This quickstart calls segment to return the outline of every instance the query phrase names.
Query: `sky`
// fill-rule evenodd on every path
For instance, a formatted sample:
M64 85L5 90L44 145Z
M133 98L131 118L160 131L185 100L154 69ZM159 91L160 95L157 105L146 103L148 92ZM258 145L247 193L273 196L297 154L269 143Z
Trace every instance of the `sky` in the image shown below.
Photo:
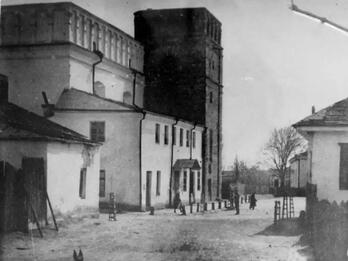
M179 0L73 0L73 2L116 26L130 35L134 35L133 22L133 13L138 10L189 7L205 7L222 22L222 45L224 49L223 78L223 167L231 166L236 156L250 165L258 164L262 167L267 167L262 151L273 129L288 126L297 122L310 114L312 105L318 110L326 107L338 101L348 97L348 35L314 20L295 13L289 9L290 0L193 0L189 1ZM294 0L295 4L299 7L330 19L348 28L348 0ZM1 0L2 4L56 2L60 0Z

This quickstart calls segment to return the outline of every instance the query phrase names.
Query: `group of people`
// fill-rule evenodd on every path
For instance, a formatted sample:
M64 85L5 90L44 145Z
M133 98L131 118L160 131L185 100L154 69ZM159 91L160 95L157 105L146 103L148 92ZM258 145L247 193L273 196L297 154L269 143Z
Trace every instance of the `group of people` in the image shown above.
M239 205L240 203L240 196L238 192L239 191L235 191L231 190L230 193L230 205L231 209L235 209L236 211L235 215L239 215L240 211ZM252 193L250 197L249 204L249 209L254 210L256 206L256 201L255 193ZM245 200L247 199L245 196Z

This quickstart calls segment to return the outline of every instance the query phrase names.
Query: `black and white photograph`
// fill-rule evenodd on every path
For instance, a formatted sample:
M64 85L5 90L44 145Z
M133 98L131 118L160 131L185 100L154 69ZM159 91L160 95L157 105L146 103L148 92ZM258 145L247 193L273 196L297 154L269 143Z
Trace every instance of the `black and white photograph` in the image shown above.
M92 261L96 260L127 261L348 261L348 1L342 0L0 0L0 261Z

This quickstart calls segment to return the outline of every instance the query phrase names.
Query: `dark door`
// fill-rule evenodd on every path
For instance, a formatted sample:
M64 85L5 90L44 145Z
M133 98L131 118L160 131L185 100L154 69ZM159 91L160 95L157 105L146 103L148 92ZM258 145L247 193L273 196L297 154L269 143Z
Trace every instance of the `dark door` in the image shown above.
M208 195L210 202L212 199L212 184L211 179L208 179Z
M22 168L24 173L25 181L25 188L27 192L27 201L28 205L29 219L31 222L35 222L34 216L32 212L31 207L33 208L40 223L40 224L44 225L47 217L46 192L46 182L44 166L44 162L43 158L23 158L22 163Z
M147 171L146 174L146 209L148 210L151 206L151 193L152 177L152 173L151 171Z
M174 194L179 190L180 186L180 171L175 171L174 174L174 185L173 190L174 188Z
M195 176L193 171L191 171L190 174L190 185L189 189L190 197L190 203L194 203L195 201L195 192L194 188L195 188L194 176Z

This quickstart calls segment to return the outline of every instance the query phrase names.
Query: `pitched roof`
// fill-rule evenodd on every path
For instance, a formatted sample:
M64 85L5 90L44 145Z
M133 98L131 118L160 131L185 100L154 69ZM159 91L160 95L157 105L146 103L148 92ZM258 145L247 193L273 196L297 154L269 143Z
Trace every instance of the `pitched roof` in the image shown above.
M55 110L59 110L92 111L133 111L137 109L134 106L121 102L105 98L89 93L79 90L72 88L70 89L65 89L62 93L58 101L55 106Z
M185 168L191 168L193 170L200 170L201 168L198 161L195 159L189 160L191 159L177 159L175 163L173 167L173 168L177 170Z
M309 116L298 122L293 125L296 129L296 127L307 126L348 126L348 98L345 99L340 101Z
M97 144L88 139L84 136L60 125L50 121L45 118L28 111L13 104L4 102L0 104L0 140L21 140L44 141L57 141L67 143L81 143L93 145Z

